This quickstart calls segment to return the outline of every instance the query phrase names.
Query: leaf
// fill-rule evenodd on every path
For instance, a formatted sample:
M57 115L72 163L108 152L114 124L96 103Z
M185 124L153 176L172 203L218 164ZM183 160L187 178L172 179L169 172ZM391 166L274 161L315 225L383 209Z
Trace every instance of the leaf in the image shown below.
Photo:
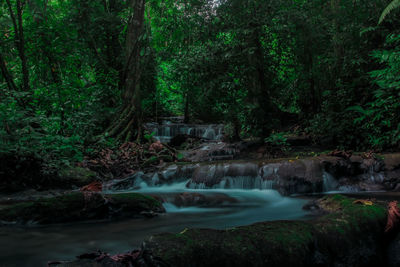
M381 15L379 19L378 25L379 24L381 24L387 15L391 13L392 11L400 6L400 0L393 0L384 10Z
M364 114L366 114L366 112L364 108L360 106L353 106L349 107L345 110L348 111L354 111Z

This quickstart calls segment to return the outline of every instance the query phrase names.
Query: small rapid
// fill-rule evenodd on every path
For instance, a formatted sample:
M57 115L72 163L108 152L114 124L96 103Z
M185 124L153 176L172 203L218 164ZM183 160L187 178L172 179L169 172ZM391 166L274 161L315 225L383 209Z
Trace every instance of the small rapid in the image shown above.
M108 222L108 221L41 226L23 228L7 226L0 228L0 246L2 250L0 257L0 262L6 266L44 266L48 260L69 260L82 253L99 250L106 251L112 254L127 251L140 246L142 241L157 233L167 232L178 233L187 228L204 228L225 229L264 221L306 219L310 218L307 212L302 209L307 201L306 199L287 197L280 195L276 190L268 189L254 189L224 188L196 189L187 187L188 179L178 182L154 186L143 181L139 181L136 189L114 191L110 190L106 193L135 192L150 195L162 201L166 212L154 218L142 218Z
M282 196L278 191L270 189L270 185L266 186L254 187L243 185L243 181L236 186L228 187L224 184L212 188L190 187L190 180L180 182L155 186L150 186L146 183L142 181L139 188L135 190L111 191L107 193L132 192L142 193L153 196L161 200L167 213L203 213L214 214L220 218L220 224L213 223L206 227L217 228L231 227L269 220L285 220L305 218L307 214L302 208L306 201L304 199Z

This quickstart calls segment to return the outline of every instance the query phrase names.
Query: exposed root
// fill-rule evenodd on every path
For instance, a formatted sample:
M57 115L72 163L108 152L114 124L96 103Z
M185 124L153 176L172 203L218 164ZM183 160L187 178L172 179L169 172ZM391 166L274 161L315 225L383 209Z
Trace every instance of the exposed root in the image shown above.
M399 223L400 217L400 211L398 207L398 203L397 201L393 201L388 204L388 215L387 224L385 229L385 233L387 233L394 229L395 228L397 228Z

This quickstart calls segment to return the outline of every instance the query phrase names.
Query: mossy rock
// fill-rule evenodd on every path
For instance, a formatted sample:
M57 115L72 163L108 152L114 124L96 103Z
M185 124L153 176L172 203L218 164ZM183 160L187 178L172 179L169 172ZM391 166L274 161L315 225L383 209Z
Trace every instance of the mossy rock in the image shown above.
M61 183L69 185L74 185L80 187L89 184L94 181L98 179L96 173L86 168L75 166L73 167L65 168L60 170L58 174L60 182L59 180L61 186L62 185Z
M378 266L383 261L384 235L387 214L384 205L374 204L370 206L354 204L352 199L338 195L322 198L320 206L331 213L317 219L309 221L282 221L266 222L224 230L200 229L192 229L186 230L179 234L163 234L155 235L145 242L147 251L170 266Z
M0 221L7 222L14 222L24 224L32 222L41 224L58 223L80 221L109 219L122 218L130 218L140 216L144 213L165 212L160 202L151 197L135 193L131 193L112 195L104 195L97 193L85 194L78 192L51 198L45 198L30 202L23 202L0 210Z

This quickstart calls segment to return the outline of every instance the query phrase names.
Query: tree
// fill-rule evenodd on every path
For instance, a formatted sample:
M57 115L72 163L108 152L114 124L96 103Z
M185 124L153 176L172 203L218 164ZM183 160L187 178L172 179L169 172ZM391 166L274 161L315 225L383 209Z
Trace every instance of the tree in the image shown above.
M133 138L140 140L142 137L141 133L142 129L141 106L141 94L140 81L142 69L140 64L141 52L141 40L143 32L145 4L145 0L131 0L130 5L130 15L128 21L125 49L125 62L121 78L122 85L122 106L120 114L107 130L105 135L122 140L127 141Z
M16 16L14 10L10 0L6 0L8 6L10 17L11 17L14 30L15 40L14 38L15 45L18 51L21 60L22 70L23 82L22 87L25 92L30 92L29 77L29 72L27 64L27 59L25 51L25 42L22 16L25 3L20 0L16 0Z

